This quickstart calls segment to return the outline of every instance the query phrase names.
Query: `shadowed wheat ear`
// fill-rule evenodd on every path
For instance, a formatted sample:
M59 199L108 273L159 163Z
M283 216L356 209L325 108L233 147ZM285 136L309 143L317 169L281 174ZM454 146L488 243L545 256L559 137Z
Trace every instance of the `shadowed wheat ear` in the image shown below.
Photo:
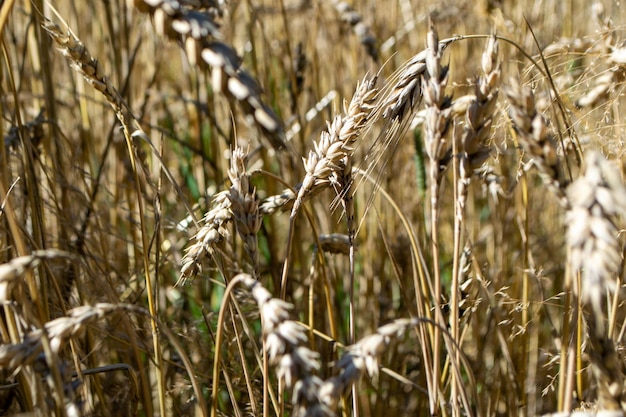
M526 157L532 165L536 166L544 182L550 190L554 192L563 206L567 207L567 199L565 195L565 190L567 183L558 154L556 138L551 131L545 118L537 110L535 104L535 97L530 87L520 85L518 81L511 80L510 85L504 87L504 91L510 104L509 114L520 145L524 151Z
M60 258L68 258L72 255L66 252L49 249L51 250L34 251L32 254L15 258L8 263L0 264L0 303L8 303L12 301L10 294L12 288L16 281L23 276L26 272L35 268L40 264L42 260Z
M283 126L281 121L274 112L261 100L261 89L257 81L240 67L240 59L234 49L228 45L218 40L221 36L218 29L218 25L210 14L187 8L183 3L176 0L133 0L133 4L141 11L152 15L157 32L174 40L183 42L187 57L191 64L211 69L212 85L214 91L223 93L240 103L244 111L265 134L275 148L279 149L285 146Z
M67 312L67 316L55 319L44 324L44 329L35 330L24 335L21 343L13 344L3 344L0 348L0 366L12 368L31 364L43 351L43 345L42 340L45 336L49 341L50 348L55 354L59 353L64 344L70 337L78 335L81 332L90 324L101 319L110 313L122 309L117 305L106 303L99 303L93 306L83 306L77 307Z
M246 154L242 149L237 147L231 152L231 166L228 173L231 184L230 188L217 194L212 201L213 208L206 213L203 219L204 224L194 237L195 241L188 249L182 261L181 275L176 285L183 284L187 279L196 275L201 271L201 264L204 257L212 258L231 234L227 228L231 222L235 224L238 233L244 242L244 246L249 257L254 275L256 276L258 264L258 250L257 235L262 223L262 213L259 208L259 203L255 189L250 182L250 176L245 167Z
M346 353L336 362L335 367L340 370L339 374L324 381L319 390L319 399L330 409L335 411L341 397L348 388L360 380L363 375L368 374L370 378L376 378L379 373L380 361L381 357L393 339L402 335L407 328L418 325L420 321L411 319L399 319L377 329L375 333L364 337L353 345L348 347Z

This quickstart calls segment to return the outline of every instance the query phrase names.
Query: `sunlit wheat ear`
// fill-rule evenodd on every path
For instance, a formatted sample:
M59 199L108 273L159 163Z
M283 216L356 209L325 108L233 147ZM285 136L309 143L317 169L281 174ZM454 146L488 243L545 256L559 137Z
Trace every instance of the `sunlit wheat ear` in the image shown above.
M272 214L280 210L284 211L285 210L291 209L292 206L297 196L297 188L295 192L289 189L284 189L280 194L269 196L262 200L259 206L259 209L262 214Z
M426 70L425 74L422 80L423 97L426 108L424 127L424 138L426 151L432 163L436 165L442 160L449 145L446 140L445 135L451 121L441 112L450 105L450 98L445 95L445 89L447 84L448 74L448 67L441 65L442 52L437 33L431 23L431 27L427 35L427 53L425 58Z
M529 86L522 86L515 80L511 80L510 85L505 87L504 91L510 104L509 115L519 142L525 152L525 156L532 165L536 166L544 182L550 190L554 192L562 205L567 206L567 200L565 196L565 190L567 183L558 154L556 139L550 129L546 120L537 110L535 106L535 97Z
M367 125L369 116L374 108L373 104L377 96L377 91L374 87L376 80L365 80L359 84L350 104L346 107L344 115L337 115L329 125L327 130L322 133L318 142L314 142L315 150L309 151L308 157L303 159L306 174L299 189L292 211L292 216L296 213L305 198L316 189L325 188L332 182L336 183L336 175L342 172L343 168L352 154L356 142L362 131Z
M319 397L322 403L332 410L336 410L340 398L349 387L367 373L370 378L377 378L379 371L380 359L391 341L395 338L401 336L407 328L418 324L418 320L406 319L399 319L377 329L376 333L363 338L353 345L347 348L347 352L336 362L335 367L340 370L339 374L326 380L319 389Z
M221 38L217 25L211 14L189 9L181 2L174 0L134 0L135 6L142 12L150 13L154 18L154 24L157 32L177 41L182 41L188 58L191 64L211 68L212 84L214 91L223 93L229 97L239 102L245 113L266 135L274 147L279 148L284 147L284 134L282 122L271 108L265 104L261 97L261 89L256 80L241 68L240 59L233 48L217 39Z
M289 311L294 307L290 304L275 297L256 280L248 275L239 275L237 279L242 279L243 284L249 289L260 309L264 342L270 364L276 368L277 377L284 382L287 387L293 390L292 402L295 408L295 416L332 416L332 412L318 400L318 392L322 381L312 373L320 368L319 354L305 346L308 340L307 331L303 326L290 319Z
M622 261L622 248L618 239L618 229L615 223L617 217L626 215L626 188L623 183L618 170L598 152L593 152L586 155L584 172L567 190L570 207L566 217L568 227L567 236L570 257L569 261L574 274L579 272L581 277L581 286L579 294L577 285L572 285L588 314L588 351L592 371L597 383L598 406L600 410L621 410L624 378L622 372L621 360L617 354L613 340L608 337L604 308L608 294L616 290L616 277L619 272Z
M581 271L582 285L580 296L584 304L591 307L597 320L599 326L602 322L602 304L608 291L615 290L615 277L619 271L622 260L622 250L618 237L618 229L614 223L617 216L624 216L626 212L626 189L616 168L598 152L591 152L585 159L585 167L583 175L570 185L566 193L570 207L566 215L567 233L567 241L570 248L570 262L573 271Z

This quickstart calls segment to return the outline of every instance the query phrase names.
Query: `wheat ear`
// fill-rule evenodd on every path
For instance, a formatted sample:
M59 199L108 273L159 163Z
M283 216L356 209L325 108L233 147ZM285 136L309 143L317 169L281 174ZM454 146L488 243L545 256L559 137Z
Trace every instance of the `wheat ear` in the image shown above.
M259 254L258 249L257 234L262 224L262 216L259 210L259 202L257 197L255 188L250 184L250 177L245 168L245 159L246 155L242 149L237 147L231 154L231 167L228 172L232 185L229 190L230 211L235 221L235 225L238 233L244 242L244 246L249 257L252 267L254 276L258 278L258 262Z
M360 42L363 46L370 57L376 62L378 62L379 55L377 47L377 41L371 30L370 26L365 23L361 15L351 6L346 1L336 0L329 0L339 15L341 20L347 23L351 26L353 33L358 37Z
M504 91L510 103L509 115L518 140L531 164L536 166L545 184L555 193L562 205L567 206L567 201L564 191L567 185L567 181L558 157L556 138L551 132L547 121L537 110L535 106L535 97L530 87L523 87L515 80L511 80L510 85L505 87Z
M334 415L328 407L319 401L318 394L322 380L312 373L320 368L319 354L305 346L308 339L306 327L290 319L290 311L294 306L278 298L273 298L270 292L262 286L260 282L248 274L239 274L230 281L224 296L226 300L235 287L240 284L247 288L259 307L262 327L264 352L267 356L269 364L275 367L278 379L288 388L292 390L292 400L295 416L314 416L329 417ZM216 357L219 356L219 350L222 332L218 332L216 339ZM217 388L217 378L214 378L214 393ZM225 301L220 312L221 317L223 313ZM218 375L217 365L213 375ZM214 396L214 408L217 403ZM270 378L266 373L264 378Z
M577 285L572 285L588 314L591 368L598 385L598 401L600 409L615 410L621 409L623 378L620 361L615 350L614 342L608 335L603 307L606 303L606 296L608 292L616 291L616 278L622 262L622 249L618 239L618 229L615 223L616 216L626 216L626 189L617 170L599 152L592 152L586 156L584 174L568 187L567 194L570 207L565 218L568 225L567 240L569 247L569 260L573 273L580 272L581 280L580 292Z
M264 103L261 97L261 89L257 81L240 67L240 59L234 49L228 45L218 40L221 36L218 29L218 25L210 14L188 9L180 2L176 0L133 0L134 5L141 11L152 15L157 32L174 40L180 40L184 45L187 56L192 65L198 65L212 69L212 84L215 91L223 93L239 102L247 116L251 117L259 128L264 132L276 149L285 147L283 126L281 121L272 109Z

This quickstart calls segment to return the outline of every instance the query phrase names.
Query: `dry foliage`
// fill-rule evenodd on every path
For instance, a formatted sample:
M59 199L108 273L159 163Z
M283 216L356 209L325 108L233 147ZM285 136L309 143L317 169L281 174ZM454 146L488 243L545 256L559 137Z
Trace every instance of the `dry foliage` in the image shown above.
M614 1L443 1L159 0L50 2L9 0L1 2L3 146L0 155L0 415L137 416L349 416L412 415L462 416L624 415L626 396L623 223L626 219L625 150L621 107L626 76L626 12Z

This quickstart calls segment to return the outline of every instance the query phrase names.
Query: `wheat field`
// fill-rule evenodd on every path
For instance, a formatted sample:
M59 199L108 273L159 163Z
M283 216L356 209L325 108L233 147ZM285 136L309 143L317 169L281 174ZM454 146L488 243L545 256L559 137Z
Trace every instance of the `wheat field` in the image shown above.
M0 197L0 416L59 416L623 416L626 409L626 315L623 285L626 207L626 131L620 106L626 103L626 10L620 1L404 0L110 0L106 1L6 0L0 3L2 43Z

